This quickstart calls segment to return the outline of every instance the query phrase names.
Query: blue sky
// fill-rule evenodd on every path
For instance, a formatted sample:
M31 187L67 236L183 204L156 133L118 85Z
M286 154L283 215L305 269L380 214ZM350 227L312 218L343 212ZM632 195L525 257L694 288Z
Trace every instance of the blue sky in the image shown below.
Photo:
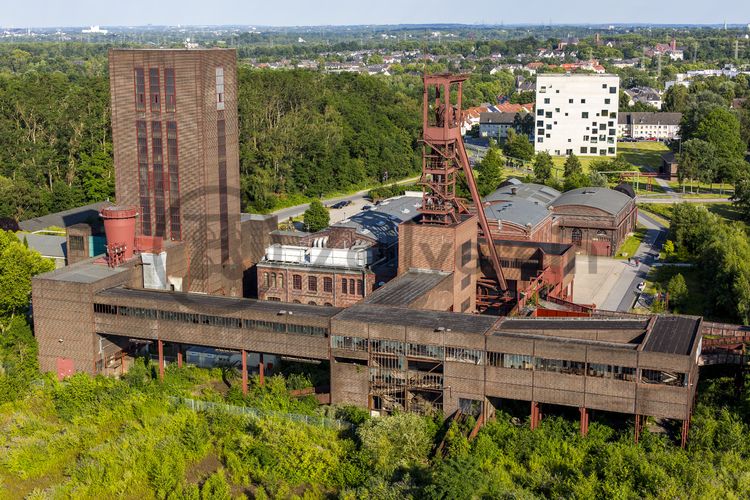
M688 23L715 24L724 22L744 24L750 23L750 0L668 0L654 1L632 0L537 0L528 4L498 0L420 0L275 0L0 0L0 27L52 26L176 24L237 24L286 26L297 25L387 24L444 22L504 24L525 23L531 24L564 23L650 23L659 24Z

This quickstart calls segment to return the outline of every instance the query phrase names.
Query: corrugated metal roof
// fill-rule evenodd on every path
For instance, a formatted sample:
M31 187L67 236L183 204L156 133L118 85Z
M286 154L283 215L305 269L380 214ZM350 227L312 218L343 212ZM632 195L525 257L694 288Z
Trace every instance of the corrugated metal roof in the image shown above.
M511 178L506 181L497 190L483 198L487 201L507 200L511 195L514 199L518 198L541 203L547 206L560 196L562 193L555 189L545 185L533 183L524 183L515 178Z
M699 332L701 318L685 316L658 316L644 346L644 351L659 352L673 354L687 355L691 352L696 338Z
M623 193L608 188L594 187L587 187L570 190L564 193L551 204L556 208L568 205L586 206L599 209L613 215L617 214L625 208L632 200L630 197Z
M421 196L404 195L387 199L368 210L364 210L343 221L332 225L331 227L343 227L354 228L356 232L364 236L375 239L381 243L389 244L398 240L398 226L402 223L413 219L418 216L422 200Z
M484 208L485 213L488 219L492 221L505 221L522 226L527 226L534 227L551 214L545 204L540 204L524 199L507 199L504 201L497 201Z

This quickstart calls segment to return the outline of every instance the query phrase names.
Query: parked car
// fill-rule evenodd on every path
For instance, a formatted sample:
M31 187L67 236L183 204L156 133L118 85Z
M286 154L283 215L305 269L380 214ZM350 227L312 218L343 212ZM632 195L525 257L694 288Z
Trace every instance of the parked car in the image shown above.
M362 208L363 212L365 210L369 210L373 207L370 205L364 205Z
M340 209L350 205L352 201L346 200L342 200L332 205L331 208L336 209Z
M644 290L645 286L645 282L639 282L637 285L637 290L641 292Z

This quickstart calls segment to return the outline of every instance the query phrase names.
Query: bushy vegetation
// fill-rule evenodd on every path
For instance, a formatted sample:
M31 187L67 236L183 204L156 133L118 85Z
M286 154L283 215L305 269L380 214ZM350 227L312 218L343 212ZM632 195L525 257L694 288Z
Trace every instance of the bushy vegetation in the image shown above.
M340 431L273 417L251 418L215 411L197 412L169 402L167 396L192 387L185 379L211 378L204 369L171 369L164 384L150 378L139 380L132 376L117 380L79 374L63 382L45 378L25 397L0 405L0 483L4 497L15 498L33 494L40 498L110 498L122 495L163 498L303 497L308 498L506 498L742 498L750 495L750 446L747 399L734 397L735 385L731 377L704 380L687 450L680 449L676 442L679 425L653 421L638 445L634 444L630 419L594 414L588 437L581 438L575 418L545 417L537 431L501 411L471 442L455 423L443 431L438 419L405 414L375 419L362 415L354 429ZM445 438L444 453L435 455L436 445ZM361 413L343 407L340 415Z

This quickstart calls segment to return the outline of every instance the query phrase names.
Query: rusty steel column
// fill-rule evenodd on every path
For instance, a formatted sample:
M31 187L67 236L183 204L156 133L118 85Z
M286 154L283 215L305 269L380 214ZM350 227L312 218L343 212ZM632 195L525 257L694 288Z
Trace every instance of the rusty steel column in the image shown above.
M690 423L690 418L683 420L682 424L681 441L681 448L685 448L686 447L689 429Z
M163 342L160 338L158 341L157 339L158 353L158 360L159 376L160 380L164 380L164 363L163 346Z
M178 345L177 356L177 364L178 368L182 368L183 366L183 357L182 344Z
M247 359L247 351L243 349L241 350L242 368L242 393L246 396L248 392L248 382Z
M588 432L589 417L587 409L588 408L582 407L578 410L580 410L580 432L583 437L587 436Z
M259 356L259 382L262 387L264 384L265 378L265 374L264 357L262 353L260 353Z
M641 426L641 416L637 414L635 416L635 425L634 440L636 444L639 442Z
M541 416L539 409L539 405L538 402L532 401L531 404L531 430L535 430L538 427Z

